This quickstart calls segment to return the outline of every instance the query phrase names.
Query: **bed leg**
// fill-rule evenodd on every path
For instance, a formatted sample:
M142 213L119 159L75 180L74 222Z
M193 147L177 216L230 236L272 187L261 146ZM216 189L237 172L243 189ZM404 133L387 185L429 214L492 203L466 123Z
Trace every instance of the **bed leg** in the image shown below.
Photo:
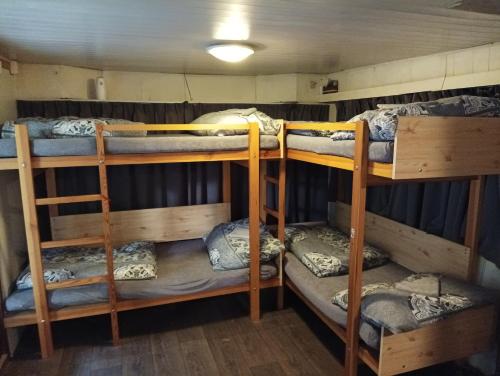
M250 248L250 314L251 320L255 322L260 320L260 221L259 217L260 211L260 202L259 193L260 189L259 172L260 153L259 146L259 128L257 123L250 123L249 136L249 161L248 166L249 180L249 226Z
M345 374L349 376L357 376L359 357L359 329L361 297L363 255L365 223L368 161L368 126L366 122L358 122L356 126L354 167L353 176L352 204L351 213L351 228L350 235L351 239L349 265L348 306L348 311L346 337Z
M286 158L279 159L278 193L278 211L279 215L278 222L278 230L277 232L278 238L284 247L285 241L285 233L286 211ZM283 249L280 254L279 260L280 286L278 287L277 298L277 309L280 310L284 308L285 279L286 277L284 271L284 262L285 250Z
M468 274L468 278L470 282L475 283L477 277L479 244L480 227L481 207L484 190L485 180L485 176L479 176L469 181L469 193L467 213L466 227L464 245L470 248L471 252Z
M45 170L45 181L46 185L47 197L57 197L57 196L56 173L54 168L49 168ZM59 214L58 206L56 205L50 205L48 206L49 214L50 218L58 216Z
M41 353L43 359L49 358L53 352L53 343L47 298L46 293L41 253L39 227L35 201L35 194L28 133L26 125L16 125L16 142L18 166L25 228L29 262L31 270L33 285L33 292L39 337Z

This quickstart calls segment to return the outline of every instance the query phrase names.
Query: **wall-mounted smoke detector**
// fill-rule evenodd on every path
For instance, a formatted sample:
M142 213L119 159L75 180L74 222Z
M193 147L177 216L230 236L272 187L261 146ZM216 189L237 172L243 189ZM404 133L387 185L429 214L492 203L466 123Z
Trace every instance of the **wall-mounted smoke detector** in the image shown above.
M220 43L218 44L213 44L207 47L207 52L211 55L218 59L226 62L235 63L240 62L244 60L250 56L255 52L251 46L243 44L237 43Z

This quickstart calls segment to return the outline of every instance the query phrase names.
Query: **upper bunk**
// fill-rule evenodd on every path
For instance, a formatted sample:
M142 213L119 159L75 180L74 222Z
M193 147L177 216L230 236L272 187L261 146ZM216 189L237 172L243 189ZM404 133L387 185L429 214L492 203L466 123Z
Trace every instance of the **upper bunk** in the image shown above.
M263 134L259 135L259 127L258 123L230 124L112 124L97 125L95 129L100 129L101 136L97 130L93 135L86 137L46 138L33 138L28 141L32 159L32 168L39 168L97 166L101 163L106 165L145 164L191 162L230 161L244 161L250 159L250 152L258 151L260 159L278 159L283 157L283 121L279 121L281 125L277 135ZM17 152L22 136L13 138L0 138L0 170L18 169ZM100 136L102 138L106 157L103 161L96 158ZM199 135L210 131L223 131L235 134L221 136L211 135ZM15 126L17 136L17 128L26 128L22 123Z
M368 174L377 177L401 181L464 177L495 174L500 174L500 118L493 116L500 116L500 100L492 112L479 109L476 113L463 112L464 116L434 116L438 113L459 115L461 111L455 110L456 104L453 97L447 101L455 106L451 112L440 103L428 102L408 105L411 110L397 110L392 112L372 111L359 115L346 123L303 123L295 122L286 124L287 158L353 171L354 165L353 157L358 143L347 133L356 134L362 126L370 136L364 151L369 159ZM414 111L415 105L424 107L425 111ZM402 116L401 113L416 116ZM425 105L432 103L433 107Z

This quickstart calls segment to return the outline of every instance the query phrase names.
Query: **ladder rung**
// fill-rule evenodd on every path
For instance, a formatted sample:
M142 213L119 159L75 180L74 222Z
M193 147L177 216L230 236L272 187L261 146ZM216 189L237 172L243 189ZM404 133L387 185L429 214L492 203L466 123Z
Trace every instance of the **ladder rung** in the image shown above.
M265 212L271 215L277 219L279 219L279 212L275 210L271 209L266 206L264 206L264 208Z
M86 278L73 279L57 282L46 284L46 289L51 290L67 288L81 286L90 285L100 283L107 283L108 279L107 275L100 275L98 276L94 276Z
M40 246L43 249L56 248L61 247L82 246L89 245L104 244L104 236L98 236L94 237L87 237L74 239L70 239L51 241L41 242Z
M103 197L99 194L88 194L90 195L67 196L56 197L48 198L40 198L36 199L36 205L51 205L62 204L75 203L88 202L101 201Z
M264 178L267 182L277 185L279 184L279 180L277 178L265 175Z

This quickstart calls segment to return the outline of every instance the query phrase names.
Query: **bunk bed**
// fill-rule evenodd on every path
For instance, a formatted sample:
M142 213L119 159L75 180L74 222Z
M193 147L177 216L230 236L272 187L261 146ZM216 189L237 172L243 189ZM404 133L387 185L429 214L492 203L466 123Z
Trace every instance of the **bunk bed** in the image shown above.
M118 312L221 295L248 292L250 296L250 318L255 321L260 317L260 288L282 287L281 254L278 265L261 264L259 254L259 214L263 209L259 209L259 164L269 160L281 159L284 154L283 127L276 137L259 136L258 123L242 124L97 124L94 138L47 140L29 140L28 128L24 125L15 125L15 140L3 140L6 147L0 160L0 170L18 170L19 174L32 283L32 290L12 297L9 305L15 308L4 315L4 327L9 328L37 324L42 358L48 358L53 352L51 322L104 314L110 314L113 343L119 344ZM222 202L213 204L121 211L111 211L108 193L107 167L117 165L175 163L180 162L222 162ZM249 268L220 272L213 271L200 238L219 224L230 220L231 206L231 161L248 167L249 185ZM105 245L106 274L51 283L44 282L41 252L47 249L69 246ZM159 266L158 278L152 280L115 282L113 263L113 246L126 243L133 240L158 242ZM99 170L100 193L76 196L57 196L55 168L94 166ZM217 137L170 134L148 137L105 137L108 133L129 131L160 132L208 131L217 129L246 131L247 135ZM57 205L100 201L102 213L59 215ZM49 206L52 240L41 242L37 206ZM48 198L35 198L34 169L45 169ZM284 215L280 215L280 237L284 236ZM79 290L68 305L65 300L75 289ZM284 187L284 175L276 180ZM34 306L34 310L22 310ZM279 195L284 197L284 188ZM28 298L31 292L33 301Z
M340 203L336 205L334 224L350 236L349 272L347 276L333 277L334 282L318 281L293 254L287 252L285 258L286 285L317 314L324 323L346 343L345 375L357 375L359 359L379 375L393 375L468 356L492 348L496 330L496 307L491 304L465 310L440 321L407 332L393 333L385 329L379 334L361 320L361 294L363 282L376 282L382 279L397 280L412 272L432 272L468 281L474 281L478 257L478 238L481 196L484 184L484 175L500 173L500 120L493 118L476 118L423 116L419 117L400 117L394 141L378 144L369 140L369 129L367 121L340 123L287 123L284 131L317 132L329 131L354 132L354 140L333 141L329 138L290 134L285 136L287 144L286 158L340 169L353 171L352 207ZM368 213L365 209L367 186L384 185L410 181L470 180L468 213L464 245L456 244ZM365 239L389 253L392 263L363 272L363 250ZM348 287L347 313L342 317L335 313L331 298L335 292ZM360 330L365 341L371 335L381 335L372 342L379 342L378 348L360 341Z

